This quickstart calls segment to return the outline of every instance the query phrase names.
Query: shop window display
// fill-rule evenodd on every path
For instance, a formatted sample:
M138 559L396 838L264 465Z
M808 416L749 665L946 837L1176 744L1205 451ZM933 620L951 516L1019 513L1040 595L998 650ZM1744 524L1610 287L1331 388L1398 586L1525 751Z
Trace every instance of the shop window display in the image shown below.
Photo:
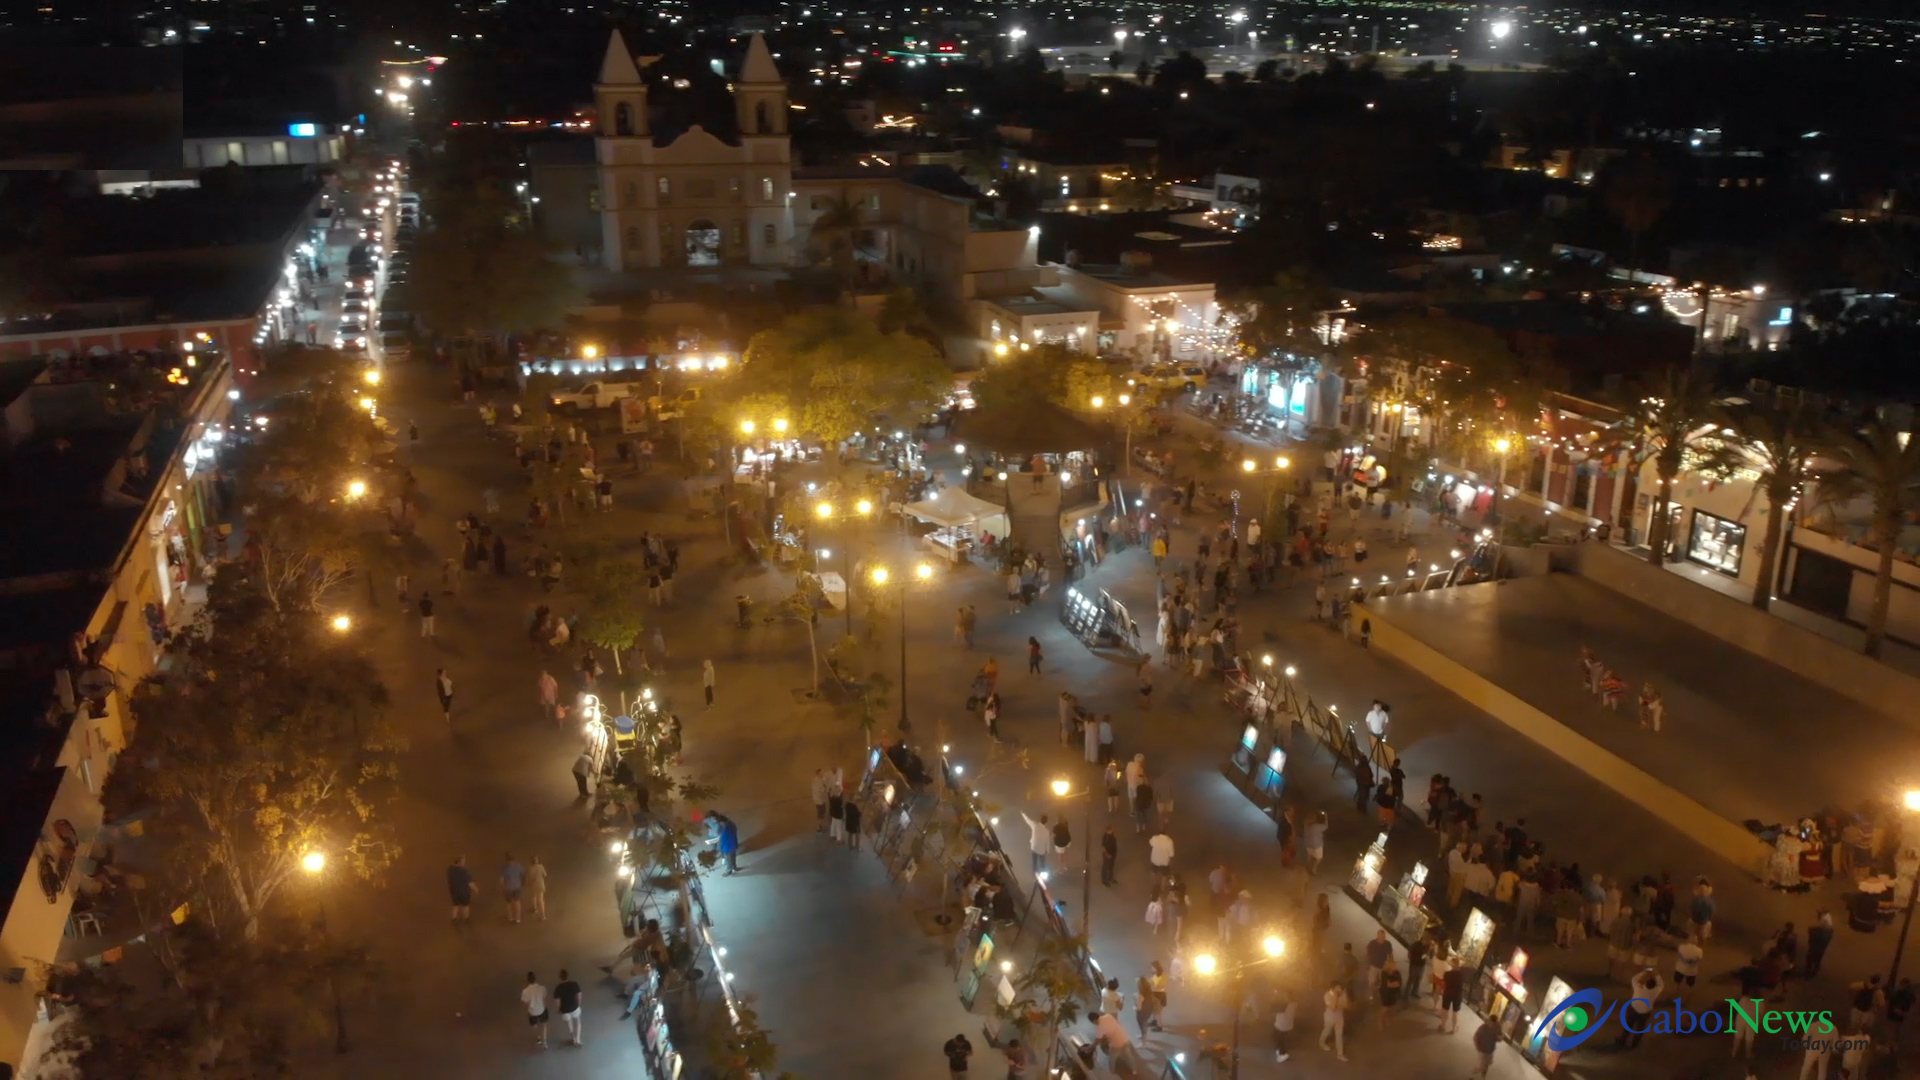
M1688 559L1731 576L1738 576L1740 569L1747 531L1746 527L1729 520L1696 509L1693 513L1686 551Z

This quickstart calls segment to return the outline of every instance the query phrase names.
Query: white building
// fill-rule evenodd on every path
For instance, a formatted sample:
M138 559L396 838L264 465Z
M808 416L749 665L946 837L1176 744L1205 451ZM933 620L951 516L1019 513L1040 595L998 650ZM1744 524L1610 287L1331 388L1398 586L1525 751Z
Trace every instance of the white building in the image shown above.
M243 133L227 133L185 138L183 144L183 167L187 169L217 168L232 164L246 167L333 164L347 157L345 134L334 125L299 122L287 124L284 131Z
M735 265L782 267L791 263L794 228L791 202L793 198L787 91L762 36L750 36L746 59L733 91L740 135L732 144L695 125L663 145L650 132L646 85L618 30L612 33L595 88L598 117L596 141L603 262L608 270Z

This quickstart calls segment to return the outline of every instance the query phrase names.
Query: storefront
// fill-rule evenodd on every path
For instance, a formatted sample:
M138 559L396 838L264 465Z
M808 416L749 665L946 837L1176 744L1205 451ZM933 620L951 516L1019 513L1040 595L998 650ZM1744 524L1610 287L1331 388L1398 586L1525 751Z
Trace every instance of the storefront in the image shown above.
M972 495L960 488L944 488L929 499L907 505L904 511L920 521L932 524L935 528L920 538L929 550L954 563L962 562L978 547L987 543L986 536L1002 542L1009 534L1009 525L1004 508Z
M1740 572L1747 531L1746 527L1737 522L1694 508L1685 551L1688 560L1737 578Z

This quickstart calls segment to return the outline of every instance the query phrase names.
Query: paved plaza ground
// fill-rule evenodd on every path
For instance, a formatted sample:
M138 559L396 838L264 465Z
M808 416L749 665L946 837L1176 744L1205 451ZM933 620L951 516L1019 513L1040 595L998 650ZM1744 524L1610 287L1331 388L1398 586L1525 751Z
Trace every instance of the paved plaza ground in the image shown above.
M622 943L612 893L612 867L567 774L579 737L537 716L535 679L544 664L565 682L580 653L543 658L526 642L525 619L542 596L525 577L469 576L457 596L441 597L438 640L423 640L394 597L393 576L403 566L422 582L457 545L453 521L499 491L511 560L555 536L530 537L518 521L526 487L503 442L488 441L443 368L393 365L381 395L386 415L419 423L422 439L404 450L421 486L421 534L374 570L359 614L413 742L398 819L404 856L380 887L330 883L329 911L340 931L369 941L385 968L379 992L350 1001L353 1053L307 1060L311 1076L497 1078L641 1075L637 1037L597 969ZM834 849L813 832L806 780L817 766L857 767L863 734L826 707L798 705L792 691L808 684L806 635L798 626L733 627L731 598L740 591L771 600L790 588L775 572L724 564L716 521L688 522L676 480L616 473L616 510L571 528L576 536L631 543L644 528L680 539L684 556L677 601L658 616L671 654L659 684L684 720L687 768L723 789L717 805L741 823L741 875L711 878L707 893L737 989L754 1000L789 1069L807 1080L934 1080L945 1075L940 1043L962 1030L976 1042L975 1076L999 1078L1003 1067L979 1034L986 1004L968 1016L943 959L947 943L922 931L913 899L897 899L873 855ZM908 705L922 746L950 745L1002 817L1001 834L1025 877L1023 811L1058 811L1046 784L1057 775L1087 784L1094 772L1058 740L1054 699L1065 688L1114 717L1121 756L1145 752L1197 901L1189 953L1211 942L1203 882L1208 866L1231 860L1254 893L1260 926L1297 927L1301 903L1317 890L1334 896L1334 942L1368 940L1375 924L1337 889L1375 826L1352 810L1350 781L1320 751L1295 755L1288 796L1333 815L1327 863L1316 880L1279 868L1272 824L1219 774L1237 725L1221 703L1220 685L1156 668L1153 709L1139 709L1131 672L1072 639L1049 604L1009 612L999 580L977 568L943 572L909 607ZM1309 618L1311 584L1242 602L1245 646L1299 667L1302 687L1357 717L1374 695L1391 701L1413 798L1435 770L1484 795L1490 818L1526 817L1550 855L1610 873L1709 873L1720 886L1722 929L1709 951L1709 969L1725 972L1784 920L1805 924L1838 893L1791 897L1767 892L1619 796L1393 660L1358 648ZM1473 1067L1467 1035L1435 1036L1431 1014L1412 1010L1377 1032L1369 1015L1351 1023L1350 1067L1315 1049L1319 967L1301 935L1273 975L1303 994L1297 1054L1283 1067L1257 1051L1245 1057L1243 1077L1334 1076L1351 1070L1457 1080ZM1118 885L1093 889L1093 949L1124 986L1174 949L1142 923L1149 882L1142 840L1123 825ZM528 968L550 985L564 964L588 987L585 1048L533 1051L516 995ZM1197 979L1176 989L1165 1026L1143 1049L1156 1077L1167 1057L1227 1037L1231 995ZM1654 1067L1698 1076L1725 1051L1717 1041L1655 1039L1637 1053L1579 1052L1561 1066L1566 1074L1620 1076ZM1031 767L993 765L985 733L962 707L971 674L988 654L1003 664L1004 733L1027 751ZM509 927L501 916L495 872L505 851L550 864L550 921ZM1884 964L1890 937L1842 930L1822 980L1791 993L1822 1008L1838 1000L1842 981ZM441 871L464 852L483 888L472 926L449 926ZM1132 550L1107 561L1089 580L1146 604L1155 590L1151 560ZM1584 986L1605 973L1598 942L1562 954L1542 947L1535 965ZM963 602L978 606L982 631L971 653L952 642L952 612ZM857 542L870 558L902 562L899 534L879 524ZM1078 923L1083 835L1059 882L1070 923ZM452 725L440 719L430 683L444 665L457 684ZM896 628L876 628L872 667L898 664ZM1397 859L1433 843L1422 827L1406 825L1393 838ZM700 703L700 660L713 659L720 683L714 709ZM1042 675L1029 676L1021 663L1030 634L1048 655ZM1503 1048L1494 1075L1519 1080L1525 1068ZM1175 558L1192 558L1194 521L1176 532ZM1266 1017L1248 1018L1247 1045L1265 1046ZM1423 556L1443 555L1451 536L1421 535ZM1778 1051L1763 1059L1763 1076L1793 1071ZM1685 718L1675 683L1667 692L1674 724Z
M1384 619L1733 821L1755 819L1771 824L1814 815L1824 809L1852 809L1868 798L1889 798L1920 779L1920 736L1903 720L1886 716L1588 580L1568 573L1375 600ZM1582 684L1578 657L1586 644L1630 686L1617 712L1609 712ZM1657 735L1639 728L1634 699L1645 682L1652 682L1667 702L1663 730Z

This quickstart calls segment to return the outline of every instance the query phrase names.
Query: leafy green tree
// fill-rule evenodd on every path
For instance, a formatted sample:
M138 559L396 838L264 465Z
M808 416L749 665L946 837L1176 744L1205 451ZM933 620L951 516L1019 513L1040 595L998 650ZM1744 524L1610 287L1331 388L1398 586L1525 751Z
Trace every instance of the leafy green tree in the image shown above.
M728 1023L724 1017L712 1028L709 1047L714 1066L716 1080L761 1080L776 1076L780 1080L797 1080L791 1072L774 1072L778 1059L778 1049L772 1038L772 1032L761 1026L757 1010L751 1007L751 998L739 1002L737 1022Z
M1328 312L1337 306L1331 287L1309 265L1301 264L1279 272L1269 286L1258 290L1247 305L1239 326L1240 344L1257 356L1278 352L1322 352L1325 348L1316 333Z
M1833 503L1865 496L1872 504L1869 540L1877 555L1873 597L1865 627L1865 655L1879 657L1882 651L1890 604L1894 560L1902 527L1920 504L1920 441L1876 413L1861 423L1828 427L1821 438L1821 464L1814 470L1823 502Z
M1084 937L1063 938L1043 932L1031 961L1012 981L1016 997L1010 1005L996 1006L998 1013L1018 1029L1038 1060L1044 1064L1051 1062L1060 1030L1078 1021L1084 1012L1080 996L1087 983L1077 958L1087 943Z
M110 814L152 811L150 830L169 855L169 872L183 891L198 882L216 899L210 918L235 918L251 942L270 907L299 872L304 854L324 851L331 866L362 877L373 878L398 854L385 813L392 802L404 740L386 716L387 693L366 656L314 611L277 609L243 567L215 578L203 616L171 642L172 666L151 679L134 701L135 735L122 767L114 770L105 792Z
M277 611L289 613L322 611L354 575L362 560L348 515L352 510L340 503L314 504L283 494L267 493L256 498L244 507L249 548L255 558L250 572L262 598Z
M483 132L457 137L437 166L425 179L435 214L434 227L421 233L416 244L415 271L409 284L415 312L441 334L526 332L559 325L567 309L581 301L568 269L552 259L537 235L513 186L520 175L510 149Z
M979 406L998 410L1014 408L1037 399L1066 405L1074 400L1074 390L1090 392L1088 370L1074 366L1085 361L1081 355L1057 343L1046 343L1013 353L1004 361L994 363L975 377L969 387ZM1087 401L1081 400L1077 407L1086 407Z
M298 1061L332 1024L331 991L353 992L370 985L379 970L360 946L315 933L310 924L290 918L279 919L273 933L251 943L218 935L206 920L194 917L146 941L168 976L168 993L156 993L123 965L78 970L53 976L48 989L75 1003L66 1021L57 1029L52 1055L78 1076L140 1077L144 1080L287 1080L299 1074Z
M1786 522L1811 476L1811 460L1819 445L1819 429L1815 418L1802 401L1771 398L1767 400L1727 402L1713 411L1714 422L1723 433L1730 430L1734 435L1713 435L1707 448L1706 472L1727 479L1743 474L1754 474L1755 488L1766 496L1768 510L1753 606L1765 612L1769 607Z
M1640 155L1615 165L1603 179L1603 202L1607 210L1630 235L1628 267L1637 272L1639 251L1644 234L1654 226L1672 203L1672 182L1665 169L1649 157Z
M612 654L618 673L624 673L621 656L635 647L646 627L645 609L641 597L646 584L646 574L642 567L628 560L604 559L583 564L578 560L569 560L583 569L577 577L587 598L587 609L581 620L579 634L587 642Z
M1691 450L1709 430L1714 416L1714 395L1709 382L1685 368L1670 367L1625 406L1621 427L1628 444L1630 461L1637 471L1649 460L1654 463L1658 480L1658 496L1650 515L1648 562L1656 567L1662 565L1669 539L1672 486Z
M750 339L741 370L714 392L721 415L737 414L748 407L762 412L777 407L800 434L835 447L871 423L877 415L903 415L935 399L951 385L952 371L928 342L908 335L884 333L872 322L847 310L825 309L800 314ZM765 425L771 418L744 416ZM798 403L798 413L786 412Z

